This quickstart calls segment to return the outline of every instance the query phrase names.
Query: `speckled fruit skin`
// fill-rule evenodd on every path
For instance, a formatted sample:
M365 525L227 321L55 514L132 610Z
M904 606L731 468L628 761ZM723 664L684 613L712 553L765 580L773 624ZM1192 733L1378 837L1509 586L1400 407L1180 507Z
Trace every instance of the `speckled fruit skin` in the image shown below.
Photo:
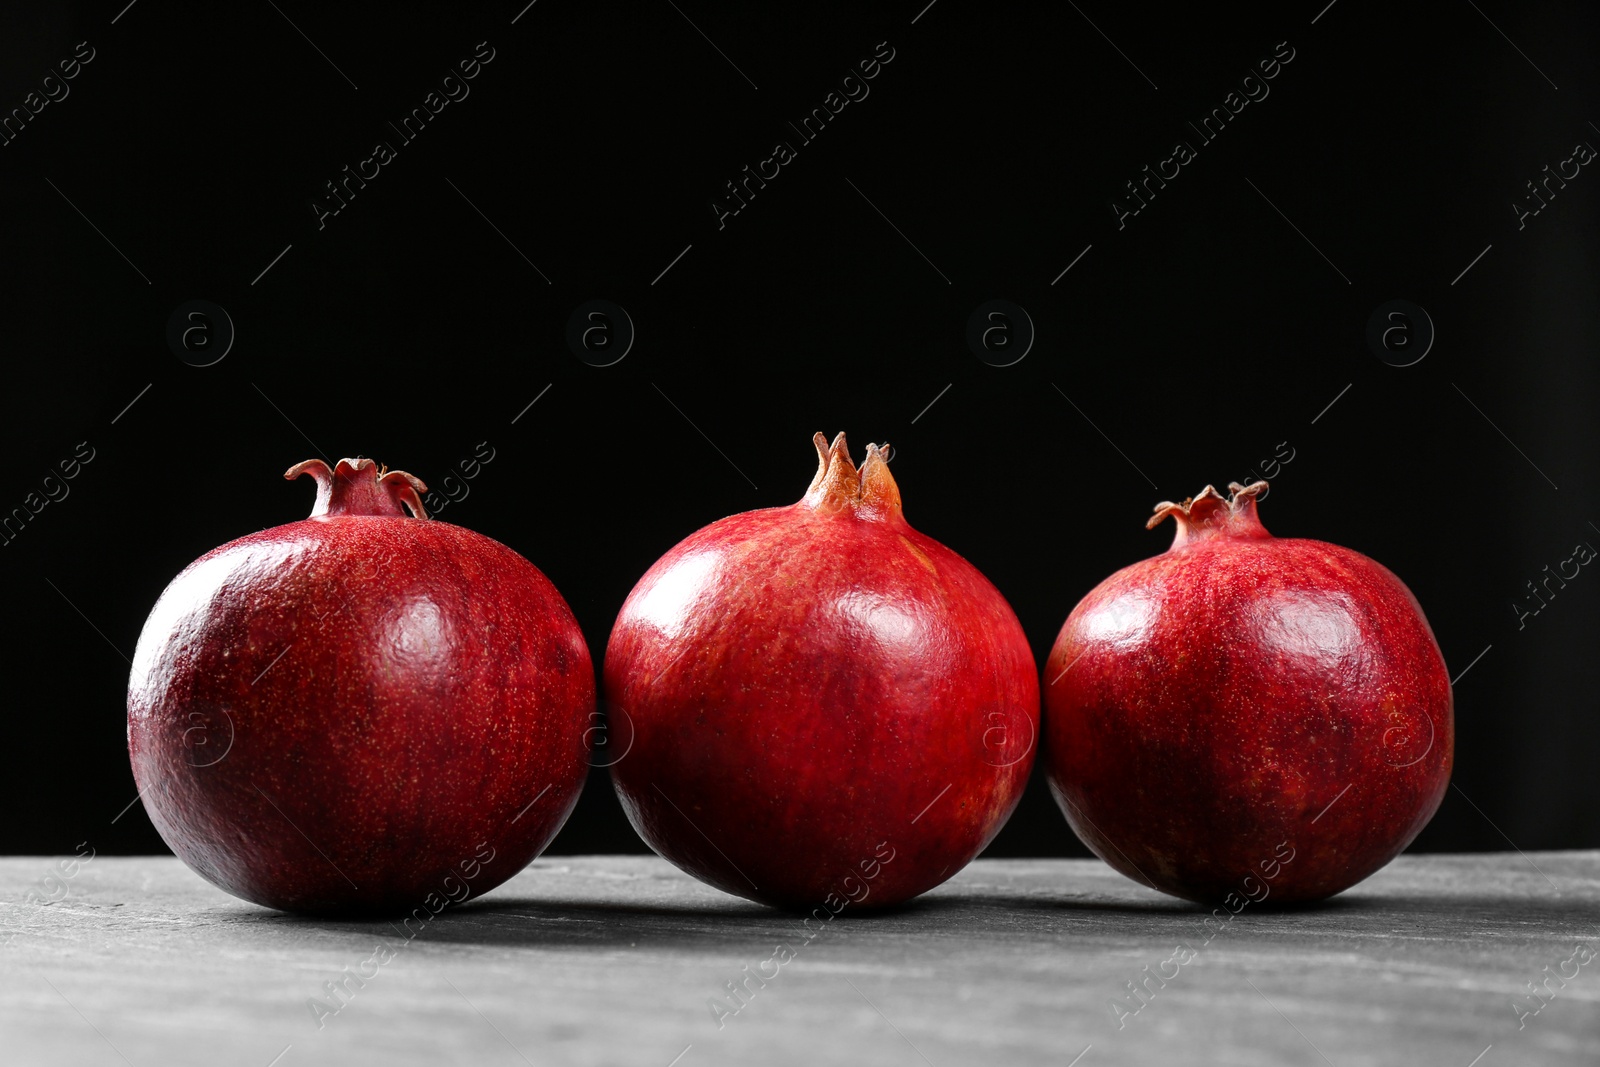
M208 553L185 569L163 593L140 636L129 685L129 745L135 779L157 830L182 860L218 887L269 908L322 913L430 913L505 881L538 855L570 814L584 780L594 681L590 656L567 604L542 573L510 548L465 528L404 515L400 498L422 513L410 476L391 471L379 482L370 460L343 460L335 484L319 484L319 515L244 537Z
M1389 570L1353 550L1314 540L1273 538L1257 520L1255 498L1267 485L1259 481L1224 500L1210 487L1191 502L1159 505L1152 525L1171 514L1179 526L1172 549L1120 570L1091 591L1071 612L1046 663L1047 778L1077 836L1105 861L1132 879L1179 897L1241 909L1246 901L1285 903L1330 897L1367 877L1400 853L1433 816L1448 785L1453 753L1452 694L1447 670L1429 625L1413 595Z
M611 635L603 669L612 716L631 724L632 748L611 770L627 817L652 848L685 871L728 892L782 907L873 908L905 901L953 876L993 838L1015 807L1031 768L1038 730L1038 686L1033 656L1015 615L996 589L962 557L907 525L888 465L875 445L858 473L840 434L831 447L818 433L819 472L805 498L795 505L741 513L711 524L681 542L651 567L626 600Z

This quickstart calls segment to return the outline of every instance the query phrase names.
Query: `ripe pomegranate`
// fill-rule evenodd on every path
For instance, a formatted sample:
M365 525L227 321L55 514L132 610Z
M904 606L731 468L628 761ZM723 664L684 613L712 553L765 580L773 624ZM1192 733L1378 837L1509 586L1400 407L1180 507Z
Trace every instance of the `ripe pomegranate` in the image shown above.
M1209 485L1191 501L1158 504L1150 527L1171 516L1178 529L1169 551L1114 573L1082 599L1065 622L1046 664L1047 773L1053 792L1077 835L1113 868L1155 889L1196 901L1309 901L1338 893L1373 873L1405 848L1434 814L1448 785L1453 749L1452 693L1446 667L1429 625L1411 592L1389 570L1355 551L1316 540L1272 538L1257 517L1256 498L1268 485L1261 481L1232 486L1227 500Z
M675 865L725 891L779 906L877 907L907 900L955 874L991 841L1013 810L1029 775L1037 733L1038 685L1032 655L1017 618L997 590L964 558L909 526L883 450L871 445L858 472L841 432L831 445L817 433L818 472L799 503L725 517L686 538L649 569L626 599L611 635L603 669L607 698L632 729L632 749L611 770L623 807L644 841Z
M418 478L359 459L297 464L285 477L312 476L319 488L312 517L231 541L190 564L166 589L142 629L129 684L129 746L134 775L153 823L180 859L220 888L267 907L313 912L404 912L483 892L515 874L549 843L575 804L587 771L585 730L595 703L590 653L567 604L541 571L508 547L465 528L425 518Z

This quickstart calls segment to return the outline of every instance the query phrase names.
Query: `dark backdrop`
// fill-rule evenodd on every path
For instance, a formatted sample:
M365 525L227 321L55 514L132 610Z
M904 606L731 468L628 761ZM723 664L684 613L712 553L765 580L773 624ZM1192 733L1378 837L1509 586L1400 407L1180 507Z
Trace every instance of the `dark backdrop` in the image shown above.
M569 599L598 658L620 601L650 562L691 530L730 512L793 502L812 476L814 430L891 442L909 520L978 565L1012 601L1041 660L1075 600L1115 568L1164 549L1172 532L1143 530L1152 503L1257 474L1276 475L1265 518L1275 533L1323 538L1367 552L1403 577L1425 607L1456 678L1457 785L1416 847L1434 850L1600 846L1594 781L1600 577L1584 569L1535 615L1525 586L1599 538L1595 232L1600 176L1574 146L1599 145L1595 10L1581 3L1390 5L1358 0L1178 12L1108 4L714 4L699 0L478 5L196 5L111 1L7 8L0 29L0 107L39 106L0 149L4 223L5 446L0 507L42 506L0 548L9 624L1 808L7 852L162 849L135 796L125 750L126 658L159 591L186 562L230 538L307 514L311 488L279 477L299 459L367 454L436 484L487 441L495 456L440 514L510 544L543 568ZM605 368L580 360L563 336L573 309L594 298L625 307L637 334L626 359ZM221 362L193 367L167 342L168 319L191 299L222 306L237 333ZM555 851L641 850L598 772ZM1037 776L995 854L1081 854ZM996 297L1025 308L1036 337L1020 363L968 347L968 316ZM893 50L871 79L810 144L791 129L862 60ZM494 55L409 144L392 130L463 58ZM782 139L797 155L721 224L712 202ZM367 159L380 138L397 151L336 215L324 184ZM1409 300L1386 343L1368 344L1368 319L1389 300ZM1237 89L1239 111L1209 143L1192 127ZM990 348L1016 355L1028 331L1014 310ZM1147 167L1177 175L1135 201L1124 186ZM214 354L225 332L211 311L189 345ZM43 481L61 461L90 450L70 483ZM1264 59L1271 81L1242 81ZM1181 139L1195 158L1166 164Z

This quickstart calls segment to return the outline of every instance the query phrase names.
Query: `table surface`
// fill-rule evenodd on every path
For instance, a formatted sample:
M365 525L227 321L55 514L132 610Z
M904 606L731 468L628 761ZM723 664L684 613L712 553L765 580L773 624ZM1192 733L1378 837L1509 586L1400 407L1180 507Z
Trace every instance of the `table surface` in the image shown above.
M1094 860L981 860L917 902L888 914L841 915L814 932L797 917L726 896L653 857L563 857L540 860L500 888L405 930L384 922L307 920L255 907L214 889L172 858L92 858L64 877L54 857L0 860L0 1063L10 1064L240 1065L244 1067L410 1063L479 1065L610 1064L656 1067L767 1063L921 1065L1034 1063L1094 1067L1110 1064L1399 1064L1450 1067L1600 1063L1600 883L1600 851L1403 857L1348 893L1310 909L1276 912L1255 904L1207 927L1207 910L1147 891ZM729 1000L727 984L745 981L742 1000Z

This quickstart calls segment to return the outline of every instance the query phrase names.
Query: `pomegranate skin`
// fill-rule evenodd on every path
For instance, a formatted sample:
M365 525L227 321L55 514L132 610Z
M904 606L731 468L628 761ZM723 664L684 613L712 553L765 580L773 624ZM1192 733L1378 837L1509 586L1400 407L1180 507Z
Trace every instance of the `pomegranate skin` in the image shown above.
M1190 503L1160 505L1152 525L1171 514L1179 526L1172 549L1122 569L1097 586L1071 611L1046 663L1046 766L1051 789L1075 832L1096 854L1128 877L1175 896L1237 910L1250 901L1286 903L1330 897L1367 877L1400 853L1432 818L1448 785L1453 755L1453 700L1447 668L1421 608L1406 586L1382 565L1350 549L1314 540L1273 538L1259 522L1254 499L1267 485L1258 481L1224 501L1210 486Z
M587 772L587 731L594 706L594 672L582 635L564 599L538 568L501 543L455 525L403 515L378 481L370 460L344 461L319 495L319 515L240 538L206 554L180 573L162 595L141 633L130 680L128 737L133 771L147 810L166 843L195 871L229 893L271 908L316 913L430 914L509 879L542 851L571 813ZM400 494L421 515L416 493Z
M633 746L611 771L628 819L654 850L687 872L727 892L785 908L872 909L908 900L955 874L991 841L1017 804L1032 764L1038 726L1037 669L1020 625L1004 598L969 562L906 524L886 461L874 445L858 475L840 434L831 447L818 433L819 471L806 498L794 505L735 514L695 532L654 564L628 596L610 637L603 672L611 716L628 723Z

